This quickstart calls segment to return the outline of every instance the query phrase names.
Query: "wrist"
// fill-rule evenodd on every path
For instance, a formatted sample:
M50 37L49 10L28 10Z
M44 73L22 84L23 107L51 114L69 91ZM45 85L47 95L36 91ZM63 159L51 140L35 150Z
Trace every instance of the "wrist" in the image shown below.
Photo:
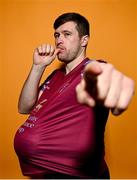
M32 66L32 70L34 70L36 72L43 72L45 70L46 66L37 65L33 64Z

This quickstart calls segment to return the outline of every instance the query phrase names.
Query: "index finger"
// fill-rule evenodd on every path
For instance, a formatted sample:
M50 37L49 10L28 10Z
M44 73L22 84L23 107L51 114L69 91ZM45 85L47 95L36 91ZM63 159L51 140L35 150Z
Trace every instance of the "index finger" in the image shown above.
M97 79L95 78L102 73L102 70L100 65L99 62L95 61L92 61L86 65L84 72L84 78L87 78L91 80Z

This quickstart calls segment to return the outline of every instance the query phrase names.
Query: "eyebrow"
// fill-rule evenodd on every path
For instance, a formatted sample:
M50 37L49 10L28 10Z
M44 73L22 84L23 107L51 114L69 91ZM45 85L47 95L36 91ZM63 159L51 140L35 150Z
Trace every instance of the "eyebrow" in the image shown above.
M72 34L72 32L68 30L63 30L61 33L68 33ZM59 33L61 32L56 32L55 31L54 36L58 34L61 34Z

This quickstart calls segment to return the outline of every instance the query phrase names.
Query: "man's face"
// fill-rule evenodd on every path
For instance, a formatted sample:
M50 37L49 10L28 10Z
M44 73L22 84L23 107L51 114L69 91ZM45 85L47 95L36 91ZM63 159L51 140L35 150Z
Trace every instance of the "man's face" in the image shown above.
M60 26L56 29L54 34L55 40L56 49L57 48L61 49L60 50L57 56L58 56L58 59L65 62L69 62L72 61L79 56L82 50L81 43L81 37L80 39L79 34L76 28L76 24L74 22L70 21L71 22L67 22Z

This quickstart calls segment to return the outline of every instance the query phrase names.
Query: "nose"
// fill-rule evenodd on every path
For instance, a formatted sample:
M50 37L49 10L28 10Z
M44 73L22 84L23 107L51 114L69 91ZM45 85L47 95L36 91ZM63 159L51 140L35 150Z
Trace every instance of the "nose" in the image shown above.
M64 43L63 37L60 35L56 40L56 44L57 46Z

